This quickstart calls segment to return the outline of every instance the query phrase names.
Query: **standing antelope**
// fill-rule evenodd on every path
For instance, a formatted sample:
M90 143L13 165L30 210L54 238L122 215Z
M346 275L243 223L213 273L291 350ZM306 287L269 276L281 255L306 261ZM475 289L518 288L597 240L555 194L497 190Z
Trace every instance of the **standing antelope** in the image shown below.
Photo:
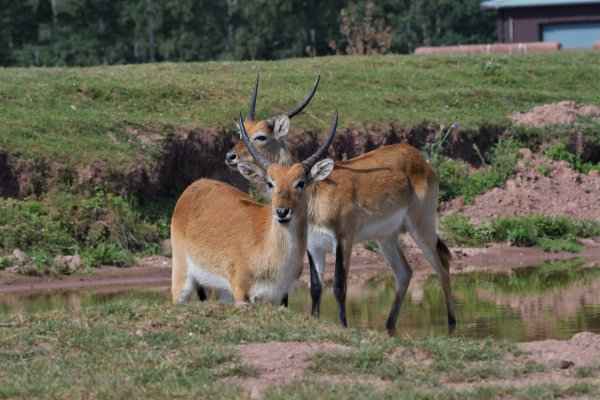
M455 327L456 321L450 283L449 262L451 255L446 245L436 234L437 203L439 182L430 165L415 147L405 144L385 146L352 159L335 163L335 167L329 177L310 188L308 250L311 279L312 315L318 316L319 312L325 257L328 252L335 251L336 256L334 292L339 308L339 318L343 326L347 326L345 306L346 289L353 243L368 240L376 240L386 260L394 272L396 283L395 299L386 322L386 328L390 334L394 334L398 314L412 276L412 271L402 251L398 238L399 234L408 230L439 277L445 297L449 328ZM260 131L251 136L251 141L266 141L260 136L269 136L270 146L262 149L266 157L276 162L289 163L292 158L284 141L290 124L281 122L279 131ZM248 158L248 153L239 143L227 154L226 161L231 168ZM252 95L250 115L254 115L257 92L256 87ZM261 125L260 121L247 122L251 126ZM280 121L285 120L285 115L274 119Z
M263 181L272 190L271 206L257 204L246 194L227 184L207 179L200 179L187 188L177 202L171 221L171 237L173 249L172 288L173 303L185 303L193 291L201 287L211 287L221 292L221 297L232 298L237 303L261 301L281 302L301 273L307 242L307 205L313 184L324 179L331 173L334 164L331 159L318 160L326 153L335 135L337 124L336 112L328 138L314 154L303 162L289 166L273 163L263 157L253 146L244 127L244 119L240 116L239 122L241 136L255 162L238 162L237 169L248 179Z

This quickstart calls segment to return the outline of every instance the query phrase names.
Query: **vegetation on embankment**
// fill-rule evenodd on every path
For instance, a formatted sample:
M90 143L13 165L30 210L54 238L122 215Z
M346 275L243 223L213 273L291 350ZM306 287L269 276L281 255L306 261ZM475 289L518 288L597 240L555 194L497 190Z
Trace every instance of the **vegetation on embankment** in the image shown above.
M267 389L266 399L288 398L327 399L341 396L380 399L490 399L506 396L522 399L556 398L568 395L598 395L600 387L590 379L567 384L549 384L529 382L523 386L512 386L512 380L545 371L547 367L529 359L514 345L492 340L473 340L456 337L433 337L417 340L393 338L368 330L344 329L279 307L257 306L242 308L208 303L174 307L157 296L143 299L123 298L101 304L81 307L75 319L71 312L56 311L20 316L12 320L4 320L0 329L10 329L10 335L0 335L0 398L68 398L86 396L101 398L143 397L148 398L176 397L181 398L247 398L249 388L243 379L258 377L258 372L241 357L237 345L250 343L287 342L331 342L346 346L349 351L316 353L300 371L305 368L303 382ZM596 377L599 371L590 368L586 377Z
M154 253L159 250L159 241L168 237L168 206L165 210L149 209L142 215L140 206L119 196L99 191L90 196L72 194L62 191L55 191L40 199L0 199L0 269L15 265L17 272L32 275L48 273L72 273L81 268L105 265L128 266L134 262L134 254ZM71 268L65 268L61 259L55 257L80 255L82 261ZM26 252L22 255L11 255L15 248Z
M262 81L257 111L260 117L282 112L297 103L310 88L317 73L322 75L319 91L305 115L293 119L293 149L300 157L314 150L333 110L341 112L341 126L331 152L336 158L351 157L382 144L405 141L420 147L434 140L441 127L457 122L459 127L433 160L441 178L442 199L463 196L467 202L482 192L501 185L513 173L517 147L536 147L547 140L560 138L563 147L548 154L553 158L565 159L583 172L594 167L589 151L586 160L577 155L570 139L575 131L584 133L587 142L600 143L595 121L582 121L576 126L535 129L513 126L507 116L513 112L526 110L537 104L569 99L584 103L600 103L600 82L593 78L600 72L600 54L590 52L518 56L454 56L432 57L402 56L332 57L265 62L220 62L99 67L90 68L0 69L0 197L28 199L24 202L2 199L3 231L0 256L7 256L17 247L32 256L36 265L50 265L54 255L81 254L88 265L112 262L122 265L132 263L131 253L155 250L169 217L175 199L188 184L200 177L211 177L244 186L243 180L224 166L223 157L231 145L235 119L239 111L246 111L249 94L257 72L261 71ZM76 203L82 209L95 202L99 191L128 206L118 211L135 217L109 219L125 223L121 229L133 238L125 243L107 230L96 239L93 227L102 225L106 212L90 212L82 227L65 220L78 216L57 211ZM12 229L31 220L38 229ZM473 173L469 164L485 166ZM148 214L149 204L160 203ZM101 207L111 208L110 201Z
M483 246L492 242L508 242L512 245L525 247L532 246L539 246L548 251L564 251L579 252L583 247L576 239L581 238L600 237L600 221L580 221L561 216L555 217L540 215L532 215L521 217L504 217L474 225L467 216L457 213L446 216L442 220L442 229L449 242L456 245Z

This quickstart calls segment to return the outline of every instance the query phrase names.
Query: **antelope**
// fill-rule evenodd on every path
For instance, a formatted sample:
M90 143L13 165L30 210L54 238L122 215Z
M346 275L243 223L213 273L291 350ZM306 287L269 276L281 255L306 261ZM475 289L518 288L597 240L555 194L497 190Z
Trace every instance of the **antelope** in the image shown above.
M249 110L245 123L245 128L252 137L252 141L258 150L271 161L277 159L279 163L291 165L293 160L285 142L283 139L287 134L291 119L302 112L310 103L317 91L320 80L320 76L318 75L311 90L299 104L285 114L264 120L256 120L256 104L259 81L258 73L250 101ZM226 154L226 162L232 169L236 169L237 160L236 159L237 155L235 151L231 151ZM266 191L265 187L261 186L262 190Z
M331 159L320 160L326 153L335 135L338 117L336 112L328 138L313 155L301 162L288 166L268 161L252 144L244 127L244 120L240 114L239 122L241 137L253 159L237 163L238 171L249 180L263 181L272 193L270 205L262 205L255 202L248 195L227 184L209 179L201 179L190 185L178 199L171 221L172 259L172 299L174 303L185 303L193 292L207 286L219 291L221 299L241 304L252 302L281 302L301 273L307 242L307 212L310 189L315 183L323 180L331 173L334 163Z
M439 185L437 177L431 166L417 149L407 144L397 144L385 146L349 160L336 162L333 170L326 180L322 180L310 188L310 198L308 206L308 254L313 316L319 317L322 283L326 253L335 252L336 258L333 290L338 304L339 320L343 326L347 327L345 303L348 274L350 269L351 251L354 243L369 240L377 241L384 257L394 273L396 286L395 298L386 322L386 328L390 336L394 334L398 315L412 276L412 270L405 257L398 239L400 233L409 232L439 277L445 298L449 329L457 325L451 291L449 265L451 254L447 246L436 233L437 205ZM265 157L275 162L289 163L292 157L285 143L290 124L280 123L281 130L256 132L249 138L253 141L268 141L271 145L262 149ZM238 143L226 156L227 165L233 168L238 163L248 159L248 151ZM257 89L256 85L252 95L250 115L255 116ZM250 126L261 125L262 121L245 121ZM280 121L285 119L285 115L273 119ZM266 139L257 139L262 136L271 136Z

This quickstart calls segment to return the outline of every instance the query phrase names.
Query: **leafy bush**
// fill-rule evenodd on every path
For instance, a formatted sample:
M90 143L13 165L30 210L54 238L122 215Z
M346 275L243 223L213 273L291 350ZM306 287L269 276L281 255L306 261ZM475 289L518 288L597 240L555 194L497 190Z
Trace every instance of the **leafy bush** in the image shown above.
M432 163L438 174L440 182L440 193L442 200L449 200L456 197L463 196L466 204L472 202L475 197L480 194L495 187L503 185L510 176L514 173L518 158L518 154L519 142L512 139L503 139L498 142L491 151L490 158L491 165L480 169L470 175L468 165L463 162L448 159L441 156L436 162L436 158L432 158Z
M7 254L18 248L31 255L35 265L39 268L50 265L54 256L81 254L89 267L102 264L129 265L133 260L131 253L155 248L160 237L157 225L146 222L134 208L132 203L119 196L99 191L94 195L89 197L63 192L52 193L42 200L30 199L23 200L9 199L0 199L0 253Z
M584 162L578 155L571 152L565 143L557 143L545 149L544 154L548 157L557 161L565 161L575 170L581 173L586 174L593 170L600 171L600 164L594 164L590 162Z
M499 218L492 221L475 225L465 216L461 214L452 214L442 219L442 228L451 242L460 245L483 245L490 242L508 241L513 245L525 247L532 246L540 246L546 251L567 251L576 252L581 250L582 246L577 242L577 238L584 238L596 236L600 236L600 223L595 221L585 221L573 220L566 217L553 217L538 215Z

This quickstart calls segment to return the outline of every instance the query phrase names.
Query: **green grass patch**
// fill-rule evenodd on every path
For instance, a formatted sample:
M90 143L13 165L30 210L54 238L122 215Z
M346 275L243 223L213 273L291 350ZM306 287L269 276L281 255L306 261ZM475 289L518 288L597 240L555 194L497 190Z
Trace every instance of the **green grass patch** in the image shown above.
M438 174L440 182L440 196L442 200L449 200L456 197L463 196L465 203L471 203L476 196L496 187L502 186L509 177L513 175L515 170L518 159L518 149L520 145L518 141L511 139L502 139L491 149L489 157L490 161L490 165L484 166L471 174L469 165L461 161L451 159L444 157L435 157L433 164Z
M579 155L575 154L570 151L565 143L559 142L545 149L544 155L551 159L558 161L564 161L568 162L571 168L581 173L586 174L593 170L600 171L600 164L596 164L589 162L584 162Z
M103 264L122 266L130 265L133 261L133 253L158 251L158 240L167 232L156 223L148 222L140 215L134 203L116 195L99 191L90 196L54 191L42 199L0 199L0 254L10 254L16 247L31 256L37 269L42 272L50 267L55 256L80 254L87 266L93 267Z
M342 56L295 59L272 62L231 62L171 63L83 68L9 68L0 70L0 148L34 158L45 157L71 163L87 163L91 160L101 159L118 166L139 156L148 159L150 151L133 138L128 127L150 129L166 135L181 126L224 127L233 129L235 116L247 109L247 101L257 71L261 72L262 82L258 108L260 117L285 111L302 99L311 86L317 72L322 76L320 89L306 115L293 122L299 128L324 129L329 125L331 111L340 110L342 126L401 121L407 128L426 122L445 125L456 120L465 130L488 126L510 126L509 115L517 111L525 111L536 105L569 99L582 103L600 104L600 82L594 78L600 74L600 53L586 52L515 56L506 55L442 56L387 55L383 56Z
M339 375L350 374L370 374L386 380L394 380L404 376L404 367L400 361L390 359L387 354L390 347L388 343L387 349L385 346L369 345L362 346L357 351L320 353L314 356L311 371L319 373L323 373Z
M533 215L518 217L504 217L481 223L477 225L472 223L467 216L457 213L446 216L442 220L442 229L450 242L457 245L480 246L493 242L500 242L509 241L512 245L525 247L532 246L539 246L548 251L565 251L576 252L581 250L582 246L577 242L577 238L586 238L600 236L600 223L596 221L577 220L560 216L556 217L539 215Z
M242 381L240 386L224 378L257 377L257 371L241 359L236 344L277 341L332 342L350 347L349 353L321 353L314 357L303 381L271 388L265 393L266 398L319 399L349 398L398 399L491 399L504 396L527 399L543 398L541 394L559 397L597 393L597 385L579 383L572 386L532 386L524 388L497 387L478 380L478 386L467 390L454 390L440 386L450 378L455 382L518 376L543 370L537 365L520 364L520 354L513 345L491 339L475 340L443 336L417 340L394 338L367 330L347 329L278 307L262 305L242 309L227 305L194 302L185 306L173 306L160 296L130 297L101 302L84 302L75 310L42 311L4 316L3 321L12 322L9 333L0 335L0 398L75 398L87 396L97 398L247 398ZM429 356L425 361L409 356L411 349ZM386 386L371 384L382 379ZM333 382L317 381L316 377L329 379ZM505 357L509 352L513 355L508 362Z

